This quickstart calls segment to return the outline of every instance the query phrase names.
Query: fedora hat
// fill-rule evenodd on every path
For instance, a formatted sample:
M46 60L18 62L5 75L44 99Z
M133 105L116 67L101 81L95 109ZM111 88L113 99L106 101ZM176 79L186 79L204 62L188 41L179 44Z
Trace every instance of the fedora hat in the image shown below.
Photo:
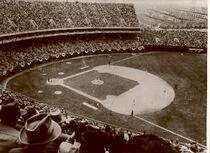
M53 120L58 123L62 122L63 121L62 118L61 110L58 108L51 108L50 111L50 115L52 119Z
M20 132L19 139L22 144L31 145L37 145L46 144L49 142L53 141L58 138L61 134L61 127L56 122L51 119L50 114L40 113L41 114L37 114L29 118L26 122L24 126L21 130Z

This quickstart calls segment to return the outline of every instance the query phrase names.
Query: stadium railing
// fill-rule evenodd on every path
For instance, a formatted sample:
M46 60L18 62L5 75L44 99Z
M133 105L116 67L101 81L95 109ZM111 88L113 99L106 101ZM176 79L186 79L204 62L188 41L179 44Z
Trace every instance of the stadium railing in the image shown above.
M4 34L0 35L0 44L4 44L14 42L34 39L43 38L47 38L61 36L83 35L94 34L127 34L125 33L130 34L130 33L137 34L140 39L145 45L149 45L160 46L162 45L167 46L181 46L199 48L207 48L207 32L198 30L198 31L194 30L190 31L191 30L184 31L186 30L161 30L143 29L139 27L88 27L84 27L86 28L80 27L82 28L66 28L54 29L42 30L23 32L18 33Z
M4 34L0 35L0 44L2 44L14 42L19 41L32 39L43 38L59 36L75 35L101 33L137 33L141 30L140 29L139 27L93 27L88 27L82 28L69 28L51 29L41 30L31 31L16 33Z

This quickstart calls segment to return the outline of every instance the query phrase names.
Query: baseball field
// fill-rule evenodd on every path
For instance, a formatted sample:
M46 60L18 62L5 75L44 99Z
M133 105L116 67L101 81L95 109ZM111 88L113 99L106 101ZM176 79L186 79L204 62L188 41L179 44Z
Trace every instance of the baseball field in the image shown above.
M183 142L196 141L202 145L206 145L206 119L207 97L207 54L200 54L163 52L153 52L132 54L128 53L105 54L88 56L82 56L53 62L35 67L9 78L6 83L7 87L17 92L29 97L48 104L63 108L69 112L107 123L136 131L157 134L166 138L179 140Z

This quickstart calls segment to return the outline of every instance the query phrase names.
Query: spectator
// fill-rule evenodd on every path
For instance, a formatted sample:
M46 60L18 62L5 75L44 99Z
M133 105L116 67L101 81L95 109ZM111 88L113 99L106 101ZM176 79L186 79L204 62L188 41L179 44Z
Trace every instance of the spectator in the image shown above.
M50 115L42 113L35 115L30 118L26 121L25 126L21 129L19 137L21 143L25 145L27 145L23 148L15 148L10 151L10 153L43 153L47 152L56 153L58 152L58 148L60 143L58 138L61 136L61 127L56 122L51 119ZM62 135L63 138L67 138L66 135Z
M170 144L164 140L154 135L149 134L145 134L145 135L136 136L131 139L130 140L128 143L128 152L131 153L140 153L138 152L145 153L179 153L173 148L172 148Z
M124 153L145 152L149 153L158 152L177 153L175 152L196 153L206 153L206 148L200 146L196 143L192 142L191 144L183 143L177 140L176 141L164 139L160 137L150 134L137 133L107 125L104 123L97 122L71 115L67 115L65 112L64 122L60 123L62 131L66 134L62 134L54 141L46 144L46 148L43 148L44 152L49 152L51 153L59 151L59 153L80 152L80 153L95 152L104 152L106 151L112 153ZM9 104L12 98L18 100L18 106L29 110L34 107L29 106L35 106L37 112L43 112L43 108L46 108L48 112L54 108L46 104L38 102L38 104L31 99L22 95L18 95L12 91L7 89L2 92L1 99L4 104ZM16 148L11 151L18 151ZM21 149L23 152L23 148L19 148L19 152ZM65 138L69 141L64 141ZM97 144L97 147L94 146Z
M8 153L8 151L12 148L20 146L20 142L19 144L18 139L19 132L16 128L16 123L20 116L20 111L17 104L11 99L6 100L8 101L3 101L4 103L0 105L0 117L1 121L0 126L0 152L3 153Z

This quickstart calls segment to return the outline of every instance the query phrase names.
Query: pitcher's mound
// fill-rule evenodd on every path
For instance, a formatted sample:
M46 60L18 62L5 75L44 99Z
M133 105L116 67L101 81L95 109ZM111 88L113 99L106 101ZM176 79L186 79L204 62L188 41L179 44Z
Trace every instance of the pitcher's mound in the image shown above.
M96 70L101 73L111 73L111 74L126 78L138 82L138 85L123 93L117 96L113 95L108 95L104 101L102 101L102 104L107 108L115 112L128 115L132 113L133 114L140 114L158 111L168 106L173 100L175 96L175 93L172 87L164 80L150 73L141 70L128 67L117 66L111 65L112 66L107 65L103 65L101 66L95 67L94 70Z
M104 84L104 81L99 79L95 79L90 82L95 85L100 85Z

